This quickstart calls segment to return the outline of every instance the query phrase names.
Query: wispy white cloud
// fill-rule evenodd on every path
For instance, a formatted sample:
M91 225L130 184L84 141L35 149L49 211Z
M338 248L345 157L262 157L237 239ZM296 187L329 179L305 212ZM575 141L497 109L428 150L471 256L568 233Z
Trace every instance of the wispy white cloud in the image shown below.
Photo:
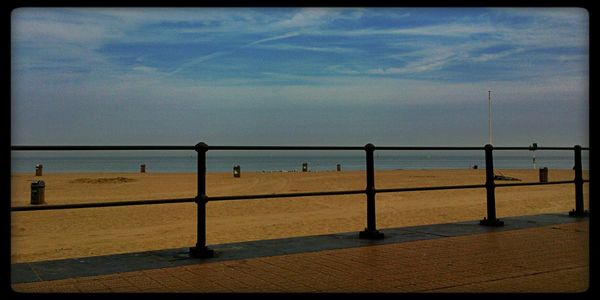
M277 23L276 26L291 28L309 26L316 26L320 25L325 22L327 22L330 17L331 19L331 11L327 9L309 8L302 9L291 18L289 19L283 20Z
M53 8L42 9L40 8L20 8L12 12L11 19L11 39L16 42L30 42L34 41L39 44L69 44L91 48L96 47L112 39L117 40L125 37L125 28L120 24L110 19L106 19L94 14L89 18L85 16L86 10L78 11L72 13L68 10Z
M586 62L589 60L589 56L587 55L579 54L575 54L573 55L559 55L555 57L557 60L565 62L569 62L573 61L578 62Z
M231 49L230 51L222 51L216 52L198 57L181 64L177 69L169 73L170 75L174 75L181 72L183 70L188 69L194 66L216 58L220 57L234 53L237 49L241 48L250 47L264 43L288 38L293 37L299 35L296 33L290 33L267 38L260 39L246 44L239 47L235 49Z
M269 27L270 31L278 28L285 29L312 28L317 28L321 26L337 20L354 20L360 18L363 14L363 9L351 9L329 8L302 8L290 18L282 20L278 22L272 23Z
M530 18L540 25L544 24L559 24L577 27L586 25L589 21L589 13L585 8L575 7L540 7L536 8L495 8L494 13L507 17L512 18L516 16Z
M26 45L34 55L15 56L16 65L21 72L27 68L85 68L113 75L119 72L127 72L136 68L124 65L102 53L97 52L97 48L112 42L129 44L142 43L162 43L166 41L185 44L195 40L210 45L218 45L225 39L231 43L230 48L224 47L182 62L164 75L189 75L190 72L181 72L226 56L238 55L237 49L246 48L348 54L348 62L332 62L335 66L320 65L317 69L334 75L398 75L436 72L449 66L465 63L485 63L509 58L539 49L569 46L587 47L587 32L585 27L558 26L562 24L580 25L586 22L572 17L586 12L579 10L488 10L485 15L517 13L536 21L528 24L512 24L508 22L493 22L488 18L457 18L445 24L411 23L410 28L401 22L389 24L385 27L356 26L352 29L327 26L337 20L356 21L372 11L368 9L309 8L296 10L281 10L271 15L260 10L234 9L51 9L23 10L13 14L13 41L20 45ZM412 16L405 10L396 11L373 9L373 15L382 14L395 16L398 21ZM146 60L137 62L160 74L161 68ZM554 58L566 63L575 60L568 54L562 54ZM372 43L386 51L374 52L369 48ZM498 51L479 51L492 46L501 46ZM337 40L335 44L327 45L329 38ZM319 43L304 44L307 39ZM193 34L184 39L179 34ZM402 49L395 54L394 49Z
M295 32L291 32L293 33L288 33L280 35L270 37L257 40L249 43L243 46L244 47L248 47L264 43L268 42L273 41L295 37L299 35L299 33Z
M474 26L467 24L458 24L433 25L428 25L409 28L382 30L367 30L363 32L354 32L357 34L377 34L400 35L436 36L455 37L468 37L475 34L484 34L495 33L499 29L495 26L491 26L486 24L479 24L478 26Z
M455 24L435 25L427 25L415 26L408 28L379 28L349 29L337 29L333 30L329 29L324 29L316 31L307 31L302 33L307 35L322 36L358 37L373 36L429 36L433 37L437 36L454 37L469 37L470 35L481 34L495 33L499 30L497 26L490 26L485 24L481 24L478 26L474 26L467 24L463 24L453 23Z
M470 61L477 62L485 62L499 59L516 54L521 53L525 51L525 49L521 48L516 48L518 49L514 49L492 53L483 54L475 56L472 56L468 58Z
M290 51L301 51L316 52L339 53L356 53L361 51L355 48L343 47L315 47L305 46L290 44L272 44L268 45L260 45L255 47L265 49L277 50Z
M219 51L221 52L216 52L191 59L179 65L179 67L173 71L168 74L170 75L174 75L186 69L188 69L194 66L205 62L225 55L232 53L232 51Z

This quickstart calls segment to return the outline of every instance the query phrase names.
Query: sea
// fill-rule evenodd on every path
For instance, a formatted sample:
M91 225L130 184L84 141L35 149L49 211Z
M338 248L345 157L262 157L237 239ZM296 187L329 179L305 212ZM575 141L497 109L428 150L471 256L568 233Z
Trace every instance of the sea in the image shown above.
M140 166L144 163L146 172L196 172L197 158L195 151L154 151L11 151L11 173L35 172L36 165L42 165L43 173L90 172L140 172ZM301 172L305 163L309 172L336 171L338 164L342 171L365 170L366 160L364 151L229 151L207 152L207 172L232 172L234 166L239 165L242 172ZM376 151L374 156L375 170L458 169L485 168L485 157L483 151ZM574 165L574 151L525 151L494 151L494 169L537 169L545 167L551 169L572 169ZM582 164L584 170L589 170L589 155L587 151L582 151Z

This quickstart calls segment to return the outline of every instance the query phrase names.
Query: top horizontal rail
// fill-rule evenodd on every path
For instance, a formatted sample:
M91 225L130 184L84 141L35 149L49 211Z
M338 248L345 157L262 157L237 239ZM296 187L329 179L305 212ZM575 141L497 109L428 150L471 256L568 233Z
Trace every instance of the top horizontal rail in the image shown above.
M156 146L150 145L140 145L118 146L88 146L68 145L63 146L11 146L11 150L33 151L64 150L115 150L195 150L195 146L169 145Z
M11 146L11 150L30 151L66 150L194 150L196 149L195 145L189 146L175 146L171 145L155 146L150 145L124 146L88 146L66 145L64 146ZM207 150L364 150L365 146L207 146Z
M482 146L478 147L458 146L457 146L376 146L375 149L378 150L483 150L486 148Z
M208 145L208 150L363 150L366 148L363 146L212 146Z
M195 150L197 146L175 145L131 145L125 146L119 145L105 146L86 146L74 145L52 146L22 146L11 146L11 150L18 151L73 151L82 150L86 151L91 150ZM206 150L365 150L365 146L217 146L219 145L212 146L208 145ZM486 147L452 146L375 146L373 150L484 150ZM492 149L497 150L574 150L574 147L539 147L535 148L527 147L503 147L499 146ZM581 147L582 150L589 150L589 147Z
M574 147L539 147L535 148L527 147L504 147L500 146L498 147L493 147L494 150L574 150ZM589 147L581 147L581 150L589 150Z

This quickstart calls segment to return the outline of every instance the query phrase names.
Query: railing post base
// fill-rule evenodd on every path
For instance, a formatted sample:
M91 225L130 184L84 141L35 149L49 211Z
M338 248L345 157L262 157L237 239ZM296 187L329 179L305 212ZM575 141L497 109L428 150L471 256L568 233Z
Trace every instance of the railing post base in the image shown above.
M190 247L189 250L189 255L194 258L211 258L215 256L215 251L206 247Z
M485 226L498 227L500 227L504 226L504 221L498 220L500 219L495 219L491 220L484 217L484 219L480 220L480 225Z
M359 233L359 238L362 239L383 239L385 235L377 230L368 230L366 227L365 230L360 232Z
M586 210L582 212L579 212L574 209L570 211L569 214L570 217L587 217L589 216L589 212Z

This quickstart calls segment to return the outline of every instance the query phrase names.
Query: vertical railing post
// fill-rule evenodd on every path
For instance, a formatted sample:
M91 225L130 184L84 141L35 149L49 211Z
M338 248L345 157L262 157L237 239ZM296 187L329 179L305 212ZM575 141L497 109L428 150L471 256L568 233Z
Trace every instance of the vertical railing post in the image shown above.
M209 249L206 245L206 205L207 201L206 190L206 154L208 150L208 145L201 142L195 145L195 150L197 153L197 195L195 201L197 205L197 242L195 247L189 248L189 255L196 258L209 258L214 256L214 250Z
M577 144L574 148L574 156L575 164L574 168L575 174L574 182L575 186L575 210L570 211L569 214L570 216L579 217L586 216L588 211L584 211L583 192L583 180L582 171L581 150L581 146Z
M359 232L359 238L366 239L380 239L384 237L384 234L376 230L376 218L375 197L376 191L375 191L374 168L374 158L373 154L376 147L370 143L365 145L366 157L366 183L367 183L365 192L367 197L367 226L364 231Z
M489 226L503 226L504 222L499 220L496 218L495 199L495 184L494 179L493 156L493 146L490 144L486 144L485 148L486 180L487 204L487 217L480 221L480 225Z

